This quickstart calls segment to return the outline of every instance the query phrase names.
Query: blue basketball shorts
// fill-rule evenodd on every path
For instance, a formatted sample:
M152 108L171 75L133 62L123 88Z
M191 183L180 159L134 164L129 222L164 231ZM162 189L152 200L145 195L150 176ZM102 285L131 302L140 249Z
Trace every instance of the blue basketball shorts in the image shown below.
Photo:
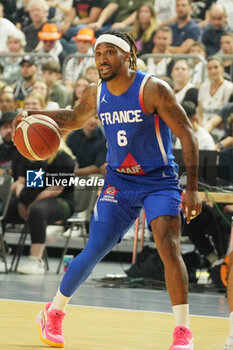
M180 188L162 189L163 190L153 188L139 191L132 190L121 190L111 185L111 182L106 181L96 205L94 212L93 219L94 222L102 222L111 224L113 230L117 228L121 233L120 241L139 215L143 206L145 210L147 222L149 227L152 220L160 216L168 215L171 216L177 216L181 209L181 195L182 191Z

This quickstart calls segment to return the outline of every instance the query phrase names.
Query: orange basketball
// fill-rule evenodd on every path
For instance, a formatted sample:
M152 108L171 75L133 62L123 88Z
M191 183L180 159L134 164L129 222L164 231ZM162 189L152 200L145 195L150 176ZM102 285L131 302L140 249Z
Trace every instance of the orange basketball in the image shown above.
M15 131L15 136L14 143L20 153L25 157L31 160L43 160L48 158L55 152L56 152L60 144L60 139L61 135L59 127L55 121L47 116L41 115L32 115L26 118L19 123Z

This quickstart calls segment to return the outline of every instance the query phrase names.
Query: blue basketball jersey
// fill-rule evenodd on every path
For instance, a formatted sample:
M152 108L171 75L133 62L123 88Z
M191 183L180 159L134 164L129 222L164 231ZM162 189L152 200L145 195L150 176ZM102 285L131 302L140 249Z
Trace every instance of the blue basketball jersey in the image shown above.
M107 146L108 150L107 154L108 172L117 174L121 178L131 178L134 182L133 178L138 177L149 177L157 174L160 178L168 176L175 169L177 173L177 167L173 160L171 134L170 130L161 117L157 114L146 114L143 99L143 92L145 84L151 76L140 71L137 71L134 81L127 91L119 96L115 96L109 92L106 82L102 82L98 88L97 109L100 120L104 128L107 140ZM169 174L165 173L167 169Z

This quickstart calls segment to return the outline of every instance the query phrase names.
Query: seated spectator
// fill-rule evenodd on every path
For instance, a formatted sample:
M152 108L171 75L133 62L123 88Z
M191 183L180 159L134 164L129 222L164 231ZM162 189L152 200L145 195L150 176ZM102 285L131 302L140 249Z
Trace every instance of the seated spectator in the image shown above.
M44 110L45 108L46 103L44 98L42 94L37 91L32 91L25 97L24 104L24 108L28 110Z
M176 12L176 0L155 0L154 2L154 6L157 16L157 22L160 27L165 26L173 22L177 19Z
M51 55L51 58L56 61L60 63L61 67L67 54L64 50L62 44L60 43L61 33L59 33L56 24L51 23L47 23L43 25L42 30L38 32L38 36L42 45L38 45L41 47L36 51L39 53L45 53ZM42 62L48 59L49 58L42 58Z
M156 13L154 8L152 4L150 3L144 3L138 8L135 22L134 22L131 33L135 41L138 50L138 54L141 55L152 52L153 47L153 36L158 26L157 24L156 17Z
M13 33L16 29L15 25L10 21L8 19L4 18L4 7L2 3L0 3L0 39L1 37L0 44L0 53L6 51L7 51L7 38L9 34Z
M93 57L82 57L78 58L72 57L67 63L65 69L65 83L68 88L72 89L74 83L77 79L87 68L89 66L95 64L94 60L93 45L95 42L94 31L91 29L86 27L81 29L74 38L76 45L77 49L77 53L87 55L93 55Z
M204 128L200 126L198 121L198 117L196 113L196 107L194 103L190 101L186 101L181 104L185 111L189 119L192 124L194 132L197 138L200 151L201 150L216 150L216 146L214 141L212 137ZM174 147L175 148L181 149L181 144L179 138L177 138Z
M110 29L125 29L132 25L136 18L136 14L139 7L141 5L146 1L142 0L138 0L134 2L130 2L118 0L113 0L115 1L110 1L108 5L104 8L100 15L98 19L95 23L91 23L90 27L96 31L103 32ZM111 18L111 24L105 24ZM146 2L154 3L154 0L149 0ZM112 21L111 16L114 16L114 19Z
M50 59L42 64L42 73L41 77L46 83L48 87L48 89L50 93L50 100L58 103L60 107L60 108L64 108L68 105L69 105L71 100L71 96L64 85L63 85L61 81L59 81L61 68L59 63Z
M2 78L5 82L6 83L10 85L14 85L20 78L21 77L20 72L20 63L22 59L22 57L18 56L14 56L10 57L7 57L3 58L3 61L4 71L2 75ZM24 48L26 44L25 36L24 33L17 29L12 33L7 36L7 44L8 52L21 55L24 54Z
M196 87L190 82L191 76L191 71L189 65L187 61L182 59L183 60L177 60L173 66L171 76L173 80L174 88L173 88L176 98L179 103L181 103L185 101L192 101L197 107L197 101L198 91Z
M71 9L67 15L62 23L60 23L60 30L62 34L66 34L62 38L68 41L72 38L77 35L78 31L83 27L89 26L89 24L97 21L101 12L108 4L108 0L88 0L90 1L85 0L79 1L81 0L74 0ZM67 42L62 41L66 50L67 47ZM66 51L70 53L69 49Z
M73 97L71 108L74 109L77 105L79 103L79 99L81 98L83 91L91 82L86 76L80 76L75 83Z
M0 118L3 113L8 112L15 111L16 109L16 101L15 101L13 92L9 90L5 90L4 88L4 86L0 92Z
M89 65L91 66L87 67L84 73L84 76L88 78L92 83L98 84L99 80L100 79L98 70L96 66L94 65Z
M221 36L220 43L220 49L221 47L220 53L224 55L233 55L233 33L229 32L231 33L226 33ZM228 80L233 81L233 59L228 58L224 59L223 57L224 73L224 78Z
M16 223L22 223L27 221L29 226L29 230L31 237L31 253L26 263L23 264L18 267L18 272L25 274L41 274L45 273L45 267L42 259L46 238L46 226L55 222L65 220L73 213L74 202L73 193L73 186L69 187L59 186L48 186L47 187L29 188L25 186L21 191L18 197L13 197L9 206L5 221L5 222ZM58 151L46 161L27 162L26 169L35 170L41 169L46 173L53 173L72 174L74 170L74 158L70 150L66 145L62 140ZM64 178L69 178L70 175L61 177Z
M99 173L101 173L101 167L105 164L106 160L106 139L104 135L103 130L98 121L98 117L93 118L81 129L71 132L66 141L67 144L72 151L76 158L79 168L75 169L75 176L81 176Z
M169 49L170 53L188 53L193 43L199 39L200 33L200 29L194 20L191 19L191 10L192 12L191 4L191 0L177 0L176 3L177 21L171 24L170 26L172 30L172 35L173 39L172 44Z
M192 67L192 75L191 82L198 88L199 88L201 83L206 80L207 80L207 73L205 68L206 62L205 57L206 59L206 55L205 46L200 42L194 42L190 49L189 54L192 55L197 55L202 56L204 60L195 59L191 59L189 62L191 63Z
M224 148L220 148L219 159L219 168L218 166L219 173L219 177L227 181L233 185L233 112L228 118L228 123L230 127L231 135L232 136L228 136L228 143L227 148L223 149Z
M203 27L202 32L201 38L201 42L205 45L206 49L207 57L216 54L220 49L220 39L223 34L228 32L232 32L233 28L229 27L227 24L227 15L225 9L222 5L214 4L213 4L210 9L210 17L209 21L210 23Z
M42 30L43 24L47 23L48 12L49 8L47 2L44 0L30 0L28 4L28 8L30 17L32 21L32 23L27 26L23 29L26 39L26 45L25 50L26 52L30 52L37 48L37 46L39 42L38 32Z
M229 122L228 124L228 119L233 113L233 102L228 102L218 113L218 114L209 119L205 125L204 127L210 134L213 130L213 129L223 124L225 133L220 141L216 146L217 149L221 151L222 150L228 147L232 146L232 132Z
M201 28L207 24L209 23L209 10L212 4L216 2L216 0L203 0L201 1L197 0L193 0L192 3L192 17L198 24L200 28Z
M169 53L169 46L171 45L172 41L172 32L170 28L171 27L165 26L164 27L160 27L156 32L153 38L154 48L153 46L152 53L167 54ZM147 60L147 71L148 73L156 75L158 77L164 76L168 76L168 78L171 74L171 70L174 63L171 58L150 58L148 59Z
M49 5L51 7L49 8L54 10L54 14L52 18L52 19L57 25L61 23L62 21L66 19L66 18L69 14L72 7L73 0L47 0L47 1Z
M232 27L233 29L233 4L231 0L217 0L217 4L220 5L224 6L225 9L227 9L227 14L228 18L227 21L228 25Z
M33 22L31 20L28 8L28 4L30 0L24 0L20 7L17 9L16 14L16 27L21 30L23 31L25 27L26 27Z
M222 60L219 56L212 56L208 58L207 69L208 73L209 81L203 82L200 87L198 95L198 106L201 125L205 125L207 121L217 114L229 100L232 94L233 90L233 86L232 82L225 80L223 75L224 71ZM218 129L216 127L212 132L212 136L214 136L216 142L220 141L225 134L224 127L220 125Z
M45 105L44 109L47 110L54 110L59 109L59 105L57 102L51 101L50 100L50 96L48 87L45 81L41 79L42 80L37 79L33 86L32 94L33 92L37 92L43 97L45 101Z
M20 79L16 85L15 84L14 95L17 104L17 108L23 108L24 104L24 100L25 98L32 90L37 77L38 69L37 65L34 59L28 55L26 55L21 59L20 64L20 75L21 75Z
M14 145L11 138L12 124L13 119L17 116L17 112L7 112L3 113L0 122L0 134L2 141L0 145L0 165L1 173L5 173L10 175L13 177L14 181L12 185L12 190L13 194L18 196L24 186L25 182L24 163L25 165L26 160L18 151Z

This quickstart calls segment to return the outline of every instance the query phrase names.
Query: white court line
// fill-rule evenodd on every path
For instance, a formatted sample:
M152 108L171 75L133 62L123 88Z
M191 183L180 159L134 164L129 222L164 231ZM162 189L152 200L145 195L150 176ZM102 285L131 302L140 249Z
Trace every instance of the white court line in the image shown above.
M84 305L74 304L68 304L69 307L77 307L95 309L115 310L126 311L136 312L145 313L158 314L173 315L173 313L165 312L150 311L144 310L126 309L109 307L93 306ZM18 302L29 303L27 302L38 304L46 304L46 302L42 301L36 301L24 300L10 299L0 298L0 301L9 301ZM230 319L227 317L209 316L194 314L190 314L190 317L194 316L195 317L207 318L220 319Z

